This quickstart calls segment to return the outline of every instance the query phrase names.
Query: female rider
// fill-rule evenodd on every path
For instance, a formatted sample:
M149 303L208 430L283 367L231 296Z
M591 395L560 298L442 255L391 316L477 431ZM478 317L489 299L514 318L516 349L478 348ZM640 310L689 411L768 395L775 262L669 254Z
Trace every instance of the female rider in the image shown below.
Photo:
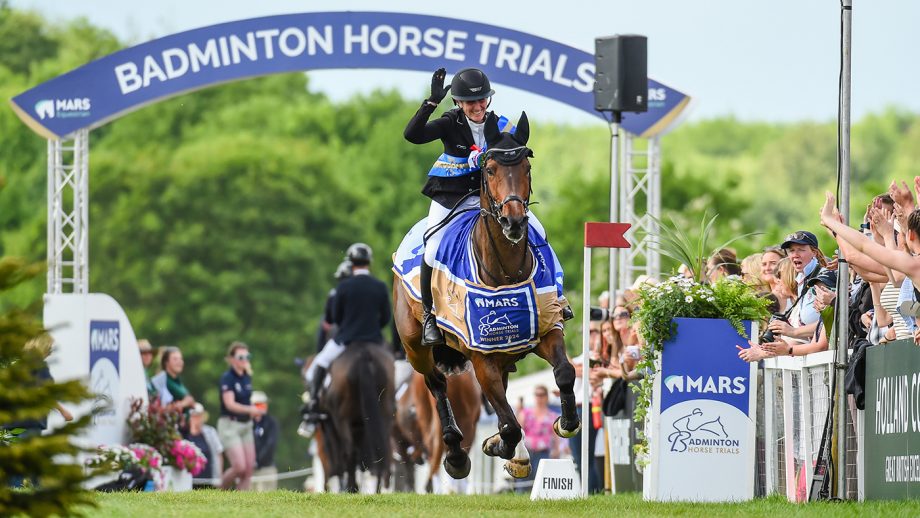
M430 95L409 122L404 131L405 139L415 144L424 144L440 139L444 146L444 151L432 167L422 193L432 199L427 219L429 231L440 224L454 207L458 209L479 207L479 198L472 194L480 189L481 175L478 165L479 155L486 149L485 128L486 123L507 124L507 120L488 110L494 92L486 75L480 69L466 68L455 74L449 87L443 87L447 71L441 67L432 76ZM432 313L431 277L434 260L443 232L443 228L427 237L420 275L420 287L424 315L422 344L428 346L445 344L444 339ZM432 121L428 120L449 90L456 107L446 112L439 118ZM531 211L528 221L541 236L545 236L545 230ZM563 315L570 319L571 309L565 304ZM557 274L562 274L557 262Z

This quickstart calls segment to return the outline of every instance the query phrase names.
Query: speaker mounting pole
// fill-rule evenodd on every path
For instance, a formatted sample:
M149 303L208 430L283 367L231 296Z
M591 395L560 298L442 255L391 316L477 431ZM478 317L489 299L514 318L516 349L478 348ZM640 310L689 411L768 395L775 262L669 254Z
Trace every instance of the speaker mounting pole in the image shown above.
M622 113L614 110L610 123L611 139L610 186L609 201L610 205L609 222L613 223L620 222L619 192L620 162L620 126L622 119ZM615 289L618 276L618 267L620 259L620 248L609 248L608 289L608 307L612 310L616 305Z

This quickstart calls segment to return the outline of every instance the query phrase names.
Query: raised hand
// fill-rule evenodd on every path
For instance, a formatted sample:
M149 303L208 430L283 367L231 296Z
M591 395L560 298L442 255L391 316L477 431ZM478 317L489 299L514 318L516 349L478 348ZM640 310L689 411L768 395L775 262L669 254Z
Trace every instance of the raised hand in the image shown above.
M442 101L450 89L450 85L444 88L444 83L446 75L446 68L438 68L433 74L431 82L431 94L428 100L433 103L438 104Z
M900 187L895 180L889 185L889 193L896 204L900 205L908 212L912 211L914 207L914 197L907 185L903 180Z
M831 192L826 192L826 201L820 212L821 219L821 223L826 226L829 226L829 222L834 221L839 222L838 212L835 205L835 197Z

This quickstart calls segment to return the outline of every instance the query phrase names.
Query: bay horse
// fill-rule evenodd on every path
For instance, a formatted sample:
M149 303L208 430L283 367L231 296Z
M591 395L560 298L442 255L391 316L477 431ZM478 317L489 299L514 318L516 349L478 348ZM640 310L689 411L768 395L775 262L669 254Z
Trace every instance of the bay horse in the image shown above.
M347 492L358 492L357 470L367 471L376 478L377 492L389 485L392 455L391 434L394 415L394 362L392 354L382 344L368 343L352 343L342 353L329 368L330 384L320 400L329 418L320 422L316 436L321 454L328 488L330 478L338 477Z
M425 487L428 492L433 492L433 480L440 468L445 453L440 420L437 416L436 401L428 389L421 374L413 372L406 391L396 403L396 441L402 461L405 465L404 474L407 478L405 486L409 491L414 490L414 471L412 466L427 461L428 471ZM475 435L482 405L481 392L472 372L466 370L451 377L447 389L447 395L463 438L460 445L464 452L469 453Z
M454 479L465 478L470 472L470 459L461 446L464 436L456 422L447 393L447 379L435 360L435 355L460 357L456 360L470 361L482 391L498 415L499 432L484 441L482 448L485 454L506 459L505 470L515 478L527 477L531 469L526 449L515 457L515 452L524 434L506 397L508 376L517 361L532 352L551 364L561 397L562 413L553 426L555 433L564 438L572 437L581 429L573 390L575 371L566 355L562 328L561 307L554 308L558 324L540 336L534 348L520 352L482 352L465 347L454 334L443 328L448 346L425 347L421 345L421 304L410 298L400 278L394 280L394 319L408 359L416 371L423 375L426 386L434 398L447 451L445 470ZM531 189L531 165L529 159L534 153L525 145L529 139L529 125L526 114L522 113L515 134L500 133L496 123L486 124L485 133L488 149L481 157L480 215L471 234L476 269L482 282L490 287L513 285L529 280L535 261L528 244L528 217Z

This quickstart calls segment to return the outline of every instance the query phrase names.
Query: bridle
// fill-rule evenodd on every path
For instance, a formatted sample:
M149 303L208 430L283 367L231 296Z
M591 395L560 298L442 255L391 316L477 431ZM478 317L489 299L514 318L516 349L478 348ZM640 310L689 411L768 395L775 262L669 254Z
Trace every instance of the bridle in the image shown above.
M529 191L526 199L522 198L516 194L509 195L499 203L494 197L490 191L485 170L485 164L489 159L493 159L504 165L512 166L520 163L526 158L533 155L531 150L524 145L508 149L496 148L487 150L480 158L481 168L481 190L487 194L488 208L481 209L481 214L494 217L501 226L503 218L502 210L507 203L516 202L523 204L526 223L532 189L531 172L526 171L529 187Z
M524 225L527 225L532 185L530 170L526 172L529 185L529 190L526 199L516 194L511 194L499 202L492 195L488 182L488 174L485 170L485 165L488 160L493 159L503 165L515 166L533 153L527 146L520 146L513 148L494 148L487 151L480 156L481 171L481 192L485 193L487 200L487 208L480 208L481 216L494 218L499 225L505 229L507 218L501 214L505 205L515 202L522 204L524 209ZM490 226L486 222L485 226L490 246L498 264L505 283L510 283L515 279L520 279L523 275L523 271L527 257L527 239L528 233L526 227L522 238L516 242L509 239L515 246L523 239L525 252L521 254L521 260L514 276L509 275L501 260ZM486 268L475 247L474 248L477 262L482 266L484 272L496 283L500 285L504 282Z

